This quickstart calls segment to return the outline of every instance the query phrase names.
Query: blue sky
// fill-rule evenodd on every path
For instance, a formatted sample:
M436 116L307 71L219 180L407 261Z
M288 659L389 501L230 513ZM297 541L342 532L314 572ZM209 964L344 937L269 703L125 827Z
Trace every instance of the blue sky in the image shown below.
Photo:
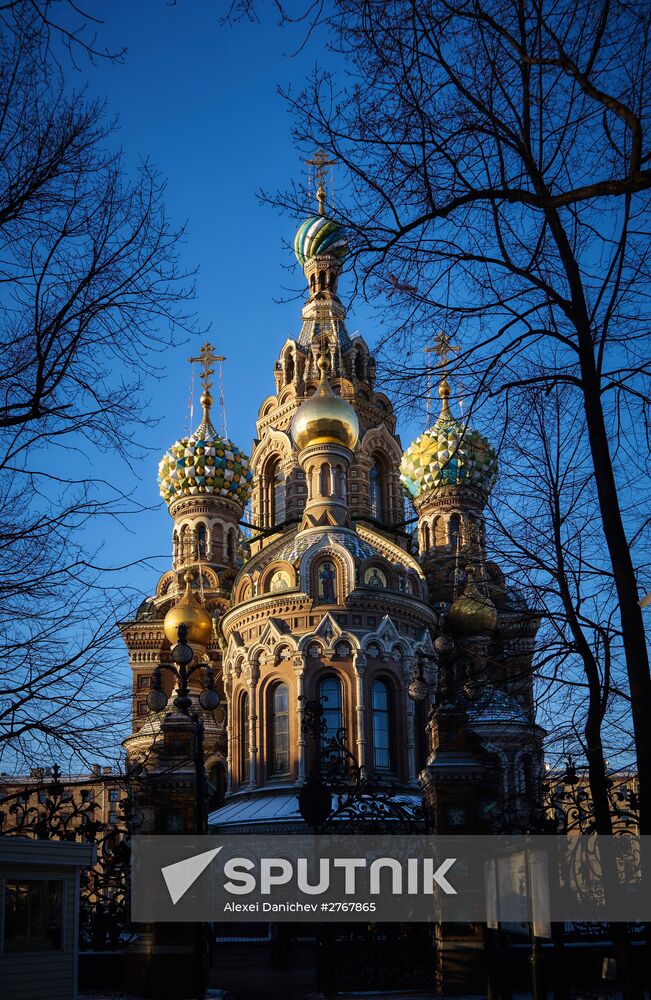
M160 0L114 0L106 9L106 21L99 38L113 49L128 48L124 65L101 63L89 70L89 93L107 98L109 112L119 117L118 139L130 165L147 156L167 179L166 205L173 221L187 224L187 238L181 251L187 268L199 267L196 307L200 326L212 325L208 337L227 358L224 373L229 437L249 452L259 403L273 391L272 367L285 337L298 335L304 278L288 248L298 223L260 203L257 193L261 186L272 191L306 175L301 153L292 145L290 117L276 87L280 85L299 88L320 57L334 64L317 35L298 56L287 55L299 46L304 29L279 28L270 10L260 23L242 22L232 27L219 26L221 4L180 2L173 7ZM161 451L182 433L186 418L190 379L189 354L196 354L205 336L197 337L190 343L159 357L164 376L149 385L149 414L160 422L140 435L143 444L156 450L136 467L141 478L109 456L102 459L106 474L142 504L157 506L153 512L128 520L124 529L114 523L103 524L104 561L115 563L160 554L160 571L167 567L171 545L171 521L157 491L156 470ZM156 583L156 571L136 566L125 580L147 594ZM349 318L349 330L359 329L371 345L374 339L370 312L359 308Z

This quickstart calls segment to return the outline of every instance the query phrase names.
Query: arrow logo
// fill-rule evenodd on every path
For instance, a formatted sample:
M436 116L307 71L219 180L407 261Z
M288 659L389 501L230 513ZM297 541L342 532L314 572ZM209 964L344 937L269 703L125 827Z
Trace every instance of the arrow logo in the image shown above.
M181 899L223 847L213 849L161 868L161 872L163 876L173 904L174 906Z

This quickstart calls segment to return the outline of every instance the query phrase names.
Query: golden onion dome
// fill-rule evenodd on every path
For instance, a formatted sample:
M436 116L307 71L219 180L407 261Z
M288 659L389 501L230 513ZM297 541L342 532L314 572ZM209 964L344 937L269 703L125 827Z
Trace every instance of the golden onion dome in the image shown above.
M291 427L291 436L299 452L310 445L329 443L343 445L353 451L359 436L359 424L357 415L349 403L335 395L327 379L327 362L322 357L318 362L321 373L320 383L312 396L300 405L293 419Z
M497 623L497 611L490 597L480 591L475 583L473 567L467 567L467 581L463 594L452 603L449 613L449 622L454 632L459 635L470 636L493 631Z
M187 625L187 639L189 643L203 646L207 646L212 636L213 624L210 616L192 592L191 585L194 578L193 573L187 572L184 577L186 584L186 589L180 601L167 612L164 621L164 633L172 646L179 642L178 629L181 624Z

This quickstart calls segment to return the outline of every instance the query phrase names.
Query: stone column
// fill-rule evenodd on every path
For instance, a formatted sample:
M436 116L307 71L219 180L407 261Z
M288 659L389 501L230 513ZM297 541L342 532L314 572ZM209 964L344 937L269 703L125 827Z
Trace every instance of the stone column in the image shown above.
M299 783L303 783L306 775L306 756L305 752L306 740L301 725L303 704L301 699L304 692L304 681L305 659L304 654L299 654L293 657L293 664L296 676L297 686L297 731L298 735L297 742L298 755L297 759L298 765L298 779Z
M251 665L250 669L249 690L249 754L250 758L249 769L249 782L252 788L258 787L258 765L259 753L257 741L258 701L257 692L259 676L259 669L257 665Z
M366 747L365 724L364 678L366 666L366 657L364 653L356 652L353 657L353 664L356 681L356 731L357 763L363 773L366 767Z
M232 684L230 676L230 672L224 663L223 669L224 687L228 714L227 719L229 723L227 726L227 759L226 790L227 794L231 792L233 787L233 759L232 718L230 720L232 703Z
M408 688L413 672L415 657L404 657L403 664L404 694L406 714L407 738L407 780L410 785L418 785L417 779L415 753L416 740L415 725L415 703L408 695Z

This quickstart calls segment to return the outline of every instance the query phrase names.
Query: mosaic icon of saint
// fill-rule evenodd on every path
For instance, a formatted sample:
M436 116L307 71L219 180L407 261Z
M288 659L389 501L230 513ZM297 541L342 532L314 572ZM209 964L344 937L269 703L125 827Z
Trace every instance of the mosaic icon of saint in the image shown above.
M334 565L330 562L324 562L319 570L320 596L322 603L336 603L335 588L336 590L336 571Z

